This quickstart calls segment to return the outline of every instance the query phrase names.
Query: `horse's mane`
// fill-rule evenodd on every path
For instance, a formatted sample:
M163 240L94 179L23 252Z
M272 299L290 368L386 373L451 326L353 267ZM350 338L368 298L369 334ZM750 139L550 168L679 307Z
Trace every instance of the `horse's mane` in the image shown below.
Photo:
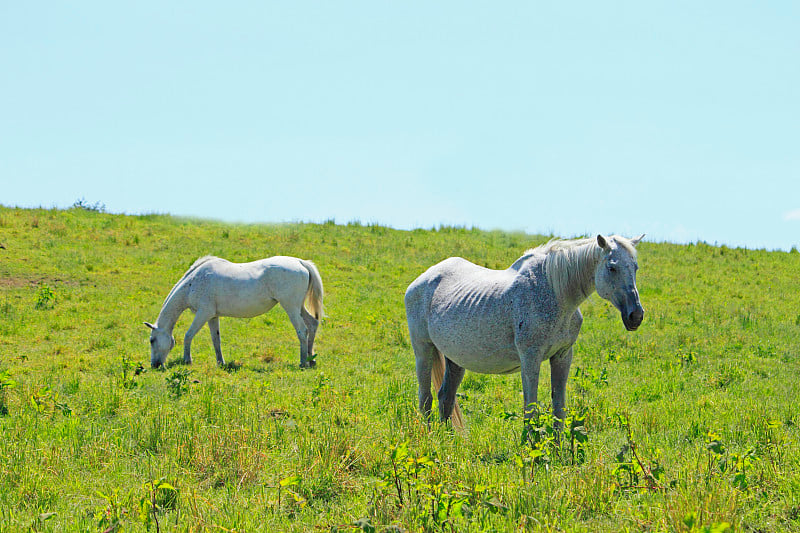
M201 257L195 261L181 278L173 287L165 299L164 304L166 304L172 297L175 292L182 284L185 279L193 272L199 267L209 261L218 258L215 256L207 255L202 257Z
M581 291L584 298L588 296L584 288L593 284L594 268L587 268L587 264L594 266L605 252L597 243L597 238L583 238L570 240L553 239L535 248L527 250L521 259L525 259L537 254L545 255L544 264L544 270L549 284L560 298L576 291ZM614 235L608 238L609 242L613 241L627 251L635 258L636 250L632 243L626 238Z

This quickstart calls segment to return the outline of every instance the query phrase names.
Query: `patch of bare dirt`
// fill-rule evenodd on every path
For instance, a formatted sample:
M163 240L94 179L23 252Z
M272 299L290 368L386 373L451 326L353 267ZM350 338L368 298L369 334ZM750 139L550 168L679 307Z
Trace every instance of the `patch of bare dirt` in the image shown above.
M79 284L72 280L49 277L38 277L34 276L30 277L24 276L14 276L0 275L0 288L18 288L31 287L35 288L41 284L52 286L76 286Z

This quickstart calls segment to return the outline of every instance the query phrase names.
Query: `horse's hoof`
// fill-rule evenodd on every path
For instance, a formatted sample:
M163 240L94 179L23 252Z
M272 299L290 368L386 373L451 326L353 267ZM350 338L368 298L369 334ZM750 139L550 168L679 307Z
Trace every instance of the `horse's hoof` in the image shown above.
M310 360L300 364L300 368L312 368L316 366L316 361L314 360Z

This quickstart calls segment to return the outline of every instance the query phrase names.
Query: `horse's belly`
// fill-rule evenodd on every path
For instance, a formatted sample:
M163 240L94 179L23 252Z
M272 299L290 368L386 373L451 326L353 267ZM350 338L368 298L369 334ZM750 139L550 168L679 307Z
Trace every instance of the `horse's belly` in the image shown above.
M514 349L492 352L479 353L457 352L453 353L441 352L448 358L458 365L472 372L488 374L505 374L519 371L520 367L520 362L517 351Z
M444 356L465 369L478 373L497 374L516 372L520 367L519 355L514 342L513 334L507 333L503 327L491 328L470 327L464 328L451 327L447 328L435 328L431 332L431 339L436 347Z
M216 314L220 316L242 318L250 318L258 316L265 313L274 307L277 301L270 299L266 299L262 297L255 297L252 295L238 295L238 298L218 298L216 304Z

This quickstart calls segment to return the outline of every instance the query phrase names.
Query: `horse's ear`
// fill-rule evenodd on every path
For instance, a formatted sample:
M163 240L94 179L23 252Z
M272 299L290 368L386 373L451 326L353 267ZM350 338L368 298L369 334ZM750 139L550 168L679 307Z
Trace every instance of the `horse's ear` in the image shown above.
M609 245L607 240L603 235L599 234L597 236L597 242L598 246L605 250L609 250Z
M153 330L158 329L154 325L147 322L144 322L144 325Z
M645 236L645 234L644 233L639 236L634 238L630 241L631 243L634 247L638 245Z

